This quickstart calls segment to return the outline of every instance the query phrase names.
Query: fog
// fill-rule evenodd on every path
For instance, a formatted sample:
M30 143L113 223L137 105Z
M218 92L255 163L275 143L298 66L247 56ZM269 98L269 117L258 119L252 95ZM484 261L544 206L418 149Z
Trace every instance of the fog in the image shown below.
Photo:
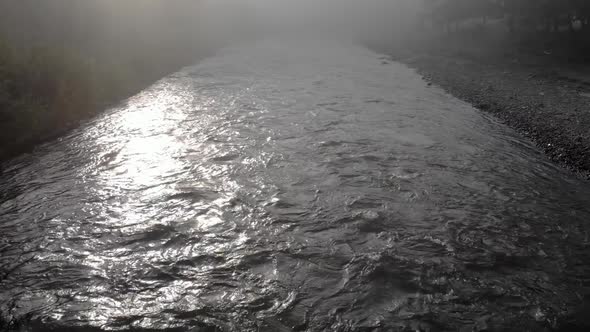
M289 36L332 38L392 38L410 31L422 4L422 0L180 0L96 0L90 1L68 0L22 0L16 1L0 0L0 10L4 17L0 21L0 37L8 38L12 43L25 45L44 44L98 50L125 47L163 44L167 47L183 47L190 43L192 47L208 47L209 43L216 45L259 38Z
M471 330L590 331L589 250L590 213L590 0L0 0L0 331L326 331Z
M389 39L403 35L412 29L418 19L422 6L422 0L297 0L207 0L202 3L202 15L205 19L207 32L212 38L228 39L234 41L239 40L272 37L332 38L356 40L370 38L378 38Z

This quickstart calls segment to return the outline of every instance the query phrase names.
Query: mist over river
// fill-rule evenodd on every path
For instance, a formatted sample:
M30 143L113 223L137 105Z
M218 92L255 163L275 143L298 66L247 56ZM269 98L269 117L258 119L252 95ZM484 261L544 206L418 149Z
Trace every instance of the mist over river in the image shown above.
M227 48L212 57L169 76L60 139L41 146L33 152L3 164L0 185L0 314L4 322L16 322L34 331L52 327L117 330L173 328L200 331L258 331L535 330L565 327L588 307L590 186L549 162L533 145L502 124L426 82L411 69L357 45L341 42L269 40Z

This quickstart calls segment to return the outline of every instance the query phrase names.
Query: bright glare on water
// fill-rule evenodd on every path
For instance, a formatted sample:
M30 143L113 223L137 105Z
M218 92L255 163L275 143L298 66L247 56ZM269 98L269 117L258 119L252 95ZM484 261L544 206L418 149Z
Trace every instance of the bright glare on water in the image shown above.
M268 41L249 46L229 48L195 66L173 74L63 138L3 165L0 196L0 318L40 330L47 326L114 329L201 328L206 331L345 331L529 329L564 327L588 306L590 187L547 161L537 149L501 124L425 82L414 71L359 46L318 42Z

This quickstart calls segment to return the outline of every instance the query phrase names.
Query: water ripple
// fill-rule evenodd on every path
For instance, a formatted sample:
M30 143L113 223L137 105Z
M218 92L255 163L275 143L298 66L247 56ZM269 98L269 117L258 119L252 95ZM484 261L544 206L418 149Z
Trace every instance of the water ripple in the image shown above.
M511 330L567 329L588 307L590 188L548 162L538 150L506 128L434 87L429 87L411 70L397 63L381 64L380 56L356 45L267 43L233 49L166 78L69 135L3 165L0 186L0 328L95 330L300 331Z

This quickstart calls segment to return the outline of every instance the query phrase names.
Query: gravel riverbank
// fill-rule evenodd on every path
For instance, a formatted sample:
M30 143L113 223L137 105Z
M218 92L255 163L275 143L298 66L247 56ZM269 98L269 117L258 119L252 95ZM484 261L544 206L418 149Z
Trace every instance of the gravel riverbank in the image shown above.
M442 87L455 96L472 104L480 110L492 113L509 125L534 141L554 161L586 178L590 178L590 66L552 64L542 57L504 58L500 59L480 58L464 55L429 52L401 52L378 48L381 52L391 55L394 60L404 63L418 70L427 80Z

